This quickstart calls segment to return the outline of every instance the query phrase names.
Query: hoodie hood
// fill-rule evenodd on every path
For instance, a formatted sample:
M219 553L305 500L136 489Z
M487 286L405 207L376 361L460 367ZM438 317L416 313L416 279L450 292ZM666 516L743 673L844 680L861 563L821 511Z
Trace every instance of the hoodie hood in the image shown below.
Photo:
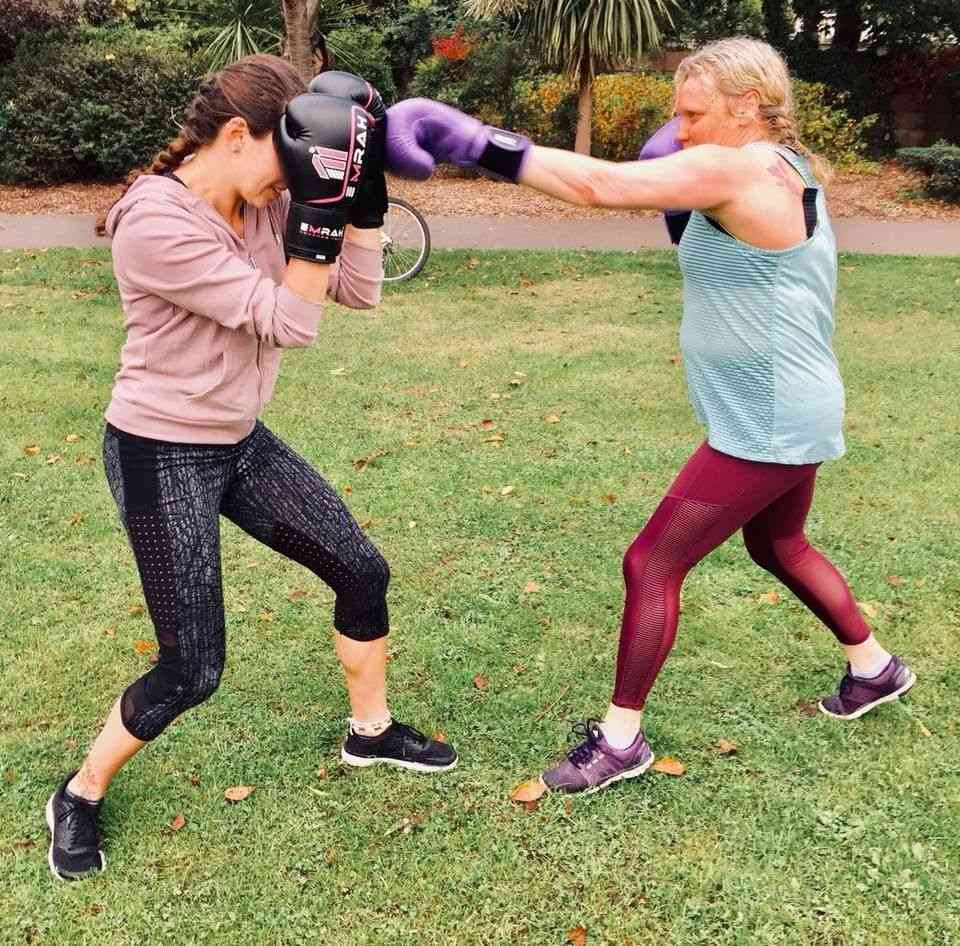
M233 230L209 202L172 177L155 174L144 174L135 180L126 192L109 210L106 220L106 232L112 238L124 217L134 208L146 201L153 205L166 205L165 210L175 208L192 217L199 216L231 236L232 240L239 244L239 240Z

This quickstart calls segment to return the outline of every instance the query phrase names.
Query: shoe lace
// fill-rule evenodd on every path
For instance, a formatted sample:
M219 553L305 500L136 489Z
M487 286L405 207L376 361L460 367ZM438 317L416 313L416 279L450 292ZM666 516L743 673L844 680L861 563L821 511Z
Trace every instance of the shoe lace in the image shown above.
M401 738L405 737L422 748L428 741L427 737L413 726L394 720L392 724L395 731Z
M56 820L58 824L62 824L67 834L69 848L95 848L99 846L99 835L95 810L91 810L89 806L76 802L72 802L64 796L62 809L58 814Z
M571 736L579 742L568 754L568 758L571 763L578 767L590 760L597 748L598 740L602 735L599 719L589 718L583 721L574 722L571 728Z

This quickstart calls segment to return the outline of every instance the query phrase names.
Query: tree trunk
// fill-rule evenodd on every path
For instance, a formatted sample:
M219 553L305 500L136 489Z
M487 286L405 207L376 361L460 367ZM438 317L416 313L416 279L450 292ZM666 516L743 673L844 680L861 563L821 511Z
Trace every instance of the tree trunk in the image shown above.
M794 0L793 7L796 13L800 17L802 25L801 30L804 37L811 45L819 45L819 30L823 17L823 9L821 5L821 0Z
M858 49L864 24L860 0L841 0L837 5L832 48L854 52Z
M592 82L588 76L588 71L581 66L579 88L577 122L575 142L575 153L589 155L591 151L592 97Z
M317 0L282 0L282 7L286 36L286 53L291 63L297 70L305 82L309 82L313 75L313 57L311 35L311 24Z

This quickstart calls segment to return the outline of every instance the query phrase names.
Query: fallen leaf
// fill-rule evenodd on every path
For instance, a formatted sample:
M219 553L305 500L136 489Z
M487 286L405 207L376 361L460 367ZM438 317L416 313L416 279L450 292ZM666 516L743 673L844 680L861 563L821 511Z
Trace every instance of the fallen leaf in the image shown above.
M654 761L653 769L663 774L674 776L682 776L686 770L685 765L677 759L673 757L663 757Z
M12 847L16 849L24 850L34 848L37 842L31 839L24 839L22 840L13 842Z
M481 429L488 430L494 429L496 426L495 422L491 419L484 419L480 421L479 425Z
M343 487L343 492L349 494L351 494L353 491L352 485L346 483Z
M271 622L273 619L273 613L268 610L264 609L258 614L258 619L263 622Z
M224 796L227 801L234 802L239 802L244 800L250 796L255 790L252 786L239 785L233 786L225 790Z
M546 791L546 786L538 777L521 782L509 795L509 800L518 803L534 802L544 795Z
M74 461L75 465L81 466L84 465L88 465L93 462L92 457L85 453L81 452L76 455Z
M448 738L445 732L441 731L436 731L432 737L435 741L442 743L446 743Z
M779 592L775 591L771 591L759 595L758 600L760 602L775 605L779 603L781 599Z
M417 522L412 520L408 522L408 527L409 529L413 529L417 527Z
M362 472L377 459L385 455L385 451L375 451L357 459L352 463L358 472Z
M480 260L472 257L467 263L466 266L469 270L475 270L480 264Z
M145 612L145 607L141 604L136 604L129 607L128 612L130 616L142 616Z
M794 705L794 709L803 715L814 717L818 714L818 707L816 703L799 700Z
M484 439L483 443L488 443L499 444L504 442L506 438L503 433L497 433L489 437Z
M526 665L522 663L517 663L513 668L514 672L519 675L525 673L527 669Z
M154 642L145 640L136 640L133 645L135 651L139 654L146 654L151 652L155 649L156 645Z
M914 583L915 587L919 588L923 588L926 583L926 579L916 579Z
M55 464L61 461L63 458L62 454L52 453L47 456L46 460L46 464L51 465Z
M514 491L515 487L511 485L508 485L501 488L500 493L501 496L506 496L511 495Z
M717 752L722 755L735 754L739 751L739 747L734 743L725 739L719 739L716 745Z
M907 583L905 579L895 575L889 575L887 579L888 584L894 587L898 587L903 585Z
M373 524L374 520L373 518L368 518L359 523L361 529L366 530L370 528Z
M877 608L871 602L856 602L859 608L868 618L875 619L878 614Z
M111 638L115 637L116 632L114 627L109 627L104 629L103 634L108 637Z
M169 826L174 832L179 831L186 825L186 818L182 813L178 813L170 822Z
M71 525L77 525L83 522L85 517L83 513L76 513L65 520L66 524Z
M918 724L921 735L925 737L932 737L933 734L923 723L918 721Z
M541 588L540 584L534 581L528 581L523 588L523 594L531 594L539 591Z
M609 505L615 504L617 500L617 494L611 492L601 496L601 503Z
M476 689L483 691L487 690L489 683L489 679L486 675L478 674L474 676L473 681L472 681Z
M24 446L23 449L24 454L28 456L33 456L38 454L40 450L40 446L35 443L31 443Z
M568 931L566 935L567 940L570 946L585 946L587 939L587 930L583 925L579 925Z
M515 377L510 379L509 384L512 386L521 386L524 382L523 378Z
M70 433L64 438L66 443L75 443L80 440L80 436L74 433Z
M13 474L14 478L24 480L28 480L29 478L26 474L17 472Z
M457 362L457 367L463 369L469 367L469 363L465 360L461 360Z
M524 810L529 813L538 810L539 802L535 800L527 801L522 803Z
M632 450L628 447L624 447L623 450L623 454L626 456L631 456L632 454Z
M677 366L681 364L681 358L675 355L671 356L669 360L672 365Z
M292 602L296 602L309 596L309 592L303 589L293 589L293 591L289 594L288 599Z
M544 418L545 422L549 424L555 424L560 422L560 417L555 414L551 414Z
M344 374L346 369L343 367L333 369L329 372L333 376L340 376Z

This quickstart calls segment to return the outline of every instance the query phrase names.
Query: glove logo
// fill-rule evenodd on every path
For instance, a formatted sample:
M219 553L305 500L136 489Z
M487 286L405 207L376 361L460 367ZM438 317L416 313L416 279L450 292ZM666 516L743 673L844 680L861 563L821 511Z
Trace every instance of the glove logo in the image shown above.
M349 154L344 151L313 145L310 149L312 165L319 177L324 180L343 180L346 171Z
M300 232L304 235L311 238L327 238L337 240L343 239L345 229L325 226L314 226L302 220L300 226Z

